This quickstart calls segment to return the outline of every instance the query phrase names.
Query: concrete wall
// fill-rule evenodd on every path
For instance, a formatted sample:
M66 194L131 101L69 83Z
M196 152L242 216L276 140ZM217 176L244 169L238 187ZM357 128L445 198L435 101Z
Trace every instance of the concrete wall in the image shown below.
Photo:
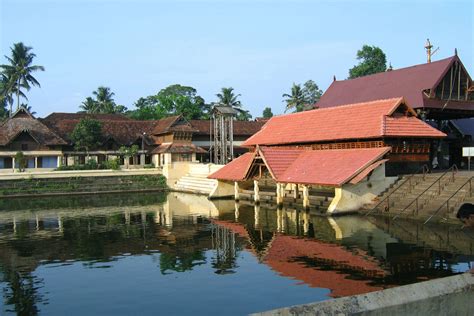
M373 199L388 188L392 184L396 181L397 177L385 177L385 165L383 164L374 170L371 175L360 182L356 184L345 184L340 188L335 188L335 196L328 209L328 213L334 214L357 211L363 206L372 202Z
M468 272L463 274L448 277L384 290L360 295L351 296L320 302L284 308L253 315L379 315L383 316L400 315L474 315L474 275Z

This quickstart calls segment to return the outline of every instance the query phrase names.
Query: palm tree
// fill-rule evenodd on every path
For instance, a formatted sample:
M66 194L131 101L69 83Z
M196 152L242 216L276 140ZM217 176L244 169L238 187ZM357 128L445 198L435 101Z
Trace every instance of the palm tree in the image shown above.
M298 112L302 111L306 102L305 99L304 92L300 85L298 84L293 83L291 90L291 94L283 94L282 97L285 98L283 101L286 102L286 107L285 112L289 110L294 108Z
M20 105L20 96L23 96L21 89L30 90L31 86L36 86L40 87L40 85L36 78L32 74L33 72L45 70L43 66L36 65L32 65L33 59L37 56L31 52L32 47L25 46L22 42L15 43L11 49L11 57L5 56L10 64L8 65L5 64L0 66L3 70L3 73L15 82L13 89L17 97L17 110Z
M221 89L221 93L216 94L219 100L218 103L222 105L230 106L233 108L239 108L241 107L241 103L238 99L241 95L239 94L235 95L233 91L234 89L231 87L225 88L225 87Z
M80 106L80 110L81 109L87 113L97 113L99 109L98 108L98 104L96 100L95 100L91 97L87 97L85 101L84 100Z
M28 100L25 94L20 90L17 91L16 86L16 80L11 74L5 73L1 73L0 82L0 102L5 108L9 105L9 112L10 117L13 113L12 107L14 102L13 95L18 93L22 97Z
M98 107L97 112L102 113L113 113L115 109L115 103L113 97L116 94L110 91L112 90L108 87L100 86L97 90L93 92L93 94L96 98L97 106Z

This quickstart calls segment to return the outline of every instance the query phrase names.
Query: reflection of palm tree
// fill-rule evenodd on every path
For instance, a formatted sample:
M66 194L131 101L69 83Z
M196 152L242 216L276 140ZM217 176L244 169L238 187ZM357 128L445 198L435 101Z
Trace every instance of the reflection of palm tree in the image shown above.
M297 113L298 112L302 111L305 104L305 99L303 90L300 85L293 83L293 85L291 89L291 94L283 94L282 97L285 98L284 101L286 103L286 107L285 112L291 109L296 109Z
M2 65L0 66L14 83L14 91L17 96L17 110L20 105L19 96L24 96L21 91L22 88L30 90L31 86L41 86L35 77L33 77L32 73L38 71L44 71L44 66L32 65L33 59L37 56L31 52L32 47L25 46L22 42L19 43L15 43L11 51L11 57L5 56L10 64Z
M5 292L5 305L12 305L17 315L37 315L39 311L37 304L45 301L42 295L38 293L38 289L41 288L42 279L38 279L29 272L23 272L8 268L3 269L4 279L0 281L5 281L11 290Z

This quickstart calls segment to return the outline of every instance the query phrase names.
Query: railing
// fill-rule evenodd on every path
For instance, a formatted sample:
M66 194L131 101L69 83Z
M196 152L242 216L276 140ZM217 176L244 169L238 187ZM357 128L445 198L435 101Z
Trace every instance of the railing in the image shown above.
M378 203L370 210L364 215L367 216L370 214L386 201L386 204L385 211L389 211L390 209L390 196L396 192L407 184L408 184L409 188L412 188L412 178L416 175L420 174L420 172L421 172L423 176L423 180L425 179L425 175L430 172L429 166L425 164L425 165L421 166L416 172L412 174L403 182L395 189L391 192Z
M441 188L441 181L447 174L451 173L451 181L454 181L454 177L458 170L457 166L454 164L446 171L436 180L422 192L411 202L401 211L396 215L392 218L395 219L397 218L415 203L415 209L416 215L418 215L419 209L419 199L427 192L436 184L438 184L438 194L441 194L442 189Z
M450 213L449 212L449 206L451 199L453 199L465 186L469 184L469 196L472 197L472 181L474 177L470 177L467 181L452 194L436 211L424 222L424 224L428 223L433 217L437 215L440 210L446 205L446 214Z

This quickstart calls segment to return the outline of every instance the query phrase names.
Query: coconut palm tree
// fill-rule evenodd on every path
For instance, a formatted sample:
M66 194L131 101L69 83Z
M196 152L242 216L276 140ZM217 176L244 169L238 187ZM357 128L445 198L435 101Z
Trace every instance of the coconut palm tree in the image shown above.
M239 94L235 95L233 91L234 90L231 86L227 88L223 87L221 90L221 93L216 94L219 100L216 102L222 105L230 106L234 108L241 108L241 103L238 99L241 95Z
M11 74L3 73L3 71L0 75L0 102L5 108L9 105L9 112L10 117L13 113L12 107L14 102L13 95L18 93L22 97L28 100L25 94L21 90L17 91L16 86L16 80Z
M3 71L2 72L12 80L14 80L13 90L17 97L17 110L20 105L20 96L24 96L21 90L24 89L28 91L30 90L31 86L36 86L40 87L40 84L32 74L37 71L43 71L45 70L43 66L36 65L32 65L33 59L37 56L31 52L32 47L25 46L22 42L15 43L11 49L11 57L5 56L10 64L0 65Z
M96 100L95 100L91 97L87 97L85 101L84 100L80 106L80 109L87 113L97 113L98 111L98 104Z
M93 94L96 98L97 108L98 106L97 112L102 113L114 113L115 109L115 103L113 97L116 93L113 93L109 87L100 86L97 90L93 92Z
M282 100L286 103L286 107L285 112L291 109L296 109L297 113L298 112L302 111L306 102L305 99L304 92L300 85L298 84L293 83L290 94L283 94L282 97L286 99Z

